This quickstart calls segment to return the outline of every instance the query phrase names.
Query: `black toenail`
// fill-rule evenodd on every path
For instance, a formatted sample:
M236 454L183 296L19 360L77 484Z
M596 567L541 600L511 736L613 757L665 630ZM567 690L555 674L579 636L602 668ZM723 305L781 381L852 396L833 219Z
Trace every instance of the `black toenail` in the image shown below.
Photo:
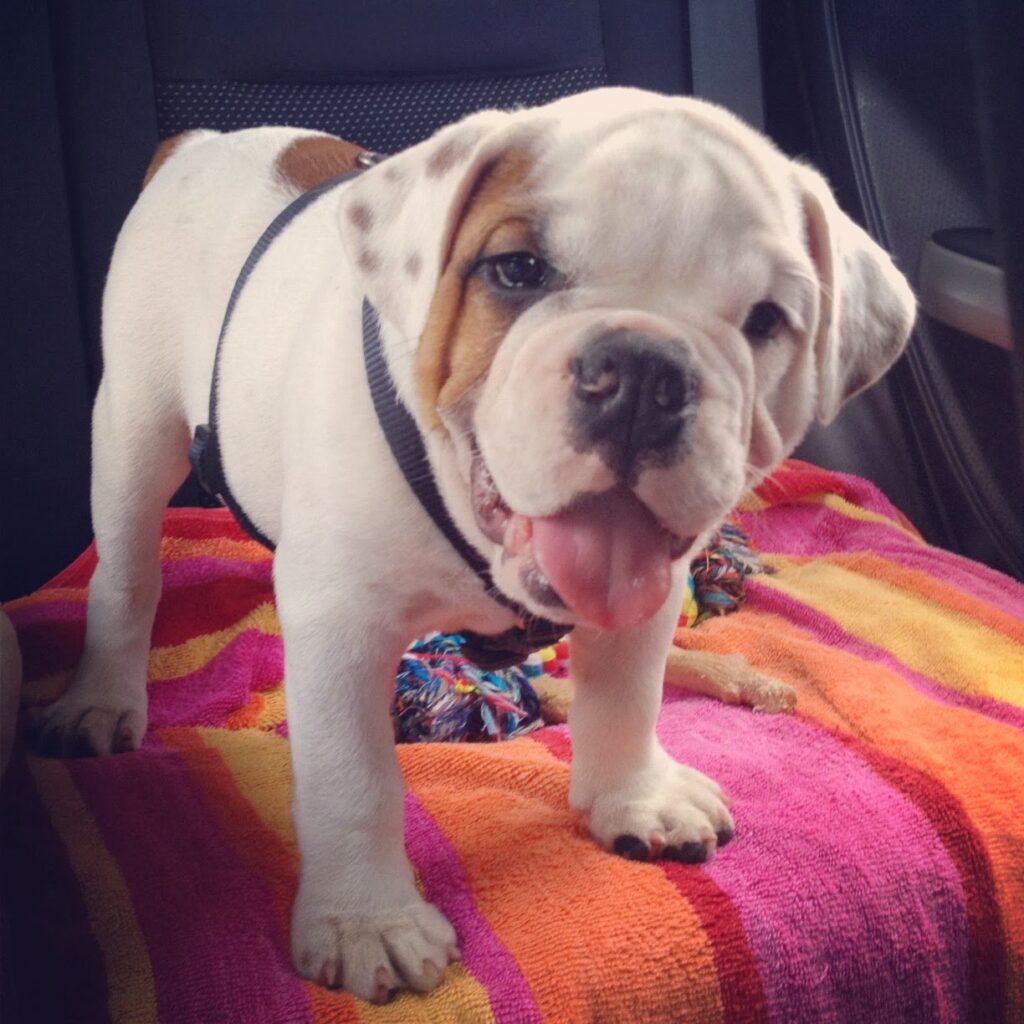
M716 833L717 844L719 848L723 847L731 841L735 834L735 828L723 828Z
M83 733L78 735L75 739L71 756L77 758L88 758L96 756L97 752L94 747L90 739L86 734Z
M649 851L647 845L639 838L630 834L625 834L617 837L612 848L615 853L627 859L638 861L649 861Z
M389 989L387 993L387 999L389 1002L393 999L400 993L401 989L398 985Z
M694 841L685 843L678 847L668 846L661 855L666 859L688 864L696 864L703 863L707 858L707 852L703 843Z

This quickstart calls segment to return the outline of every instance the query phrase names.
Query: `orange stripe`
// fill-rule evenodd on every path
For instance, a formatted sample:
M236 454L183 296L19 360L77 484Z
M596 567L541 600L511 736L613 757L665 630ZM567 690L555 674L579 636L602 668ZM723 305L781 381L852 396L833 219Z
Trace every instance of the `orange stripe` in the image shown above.
M711 946L695 912L657 866L634 863L606 854L575 825L567 804L568 769L539 744L526 739L484 748L409 746L399 749L406 780L458 852L478 909L519 964L545 1020L557 1022L592 1020L698 1020L712 1024L724 1018ZM628 939L628 955L623 955L623 942Z
M74 669L69 669L48 673L33 680L24 680L20 704L24 707L47 703L60 697L67 690Z
M224 724L226 728L234 730L254 727L264 709L265 701L263 693L259 691L252 691L248 702L243 706L231 712L225 720Z
M185 538L165 535L161 542L161 561L175 561L201 557L223 559L236 562L257 563L271 560L273 556L268 550L252 540L237 540L221 536L197 538Z

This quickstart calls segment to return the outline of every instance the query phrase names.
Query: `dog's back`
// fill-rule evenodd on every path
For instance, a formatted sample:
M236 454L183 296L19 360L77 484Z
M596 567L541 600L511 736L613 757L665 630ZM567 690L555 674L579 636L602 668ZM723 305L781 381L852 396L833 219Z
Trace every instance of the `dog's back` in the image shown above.
M192 131L162 142L145 176L143 188L116 241L104 298L104 364L109 376L129 377L148 392L151 414L161 410L195 424L205 417L217 338L236 274L265 228L302 188L280 172L281 156L298 140L324 137L301 129L268 127L223 134L210 131Z

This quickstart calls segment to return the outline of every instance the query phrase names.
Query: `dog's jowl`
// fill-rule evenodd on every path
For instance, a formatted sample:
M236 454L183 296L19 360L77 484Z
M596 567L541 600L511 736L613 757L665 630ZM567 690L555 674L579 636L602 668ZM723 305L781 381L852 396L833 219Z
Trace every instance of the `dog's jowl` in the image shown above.
M388 714L395 667L410 639L434 629L503 634L526 614L572 627L573 761L569 801L604 848L626 856L704 862L733 834L734 822L717 784L665 754L654 735L667 652L679 613L687 563L738 500L796 447L813 418L829 422L846 399L878 378L902 352L914 315L913 296L885 253L839 210L823 179L721 109L695 100L608 88L526 111L478 113L408 150L357 170L357 148L322 134L287 128L191 133L163 144L116 244L103 306L104 373L93 417L93 513L99 558L89 594L86 651L68 693L44 712L35 742L50 754L110 754L138 747L146 727L146 673L150 632L160 589L159 538L163 508L188 473L192 437L204 442L216 489L256 535L275 548L275 590L283 636L301 875L291 928L294 965L304 976L381 1002L396 988L433 989L460 951L453 927L419 895L403 847L403 788ZM425 490L417 493L396 454L395 429L418 450ZM404 409L404 426L379 410Z

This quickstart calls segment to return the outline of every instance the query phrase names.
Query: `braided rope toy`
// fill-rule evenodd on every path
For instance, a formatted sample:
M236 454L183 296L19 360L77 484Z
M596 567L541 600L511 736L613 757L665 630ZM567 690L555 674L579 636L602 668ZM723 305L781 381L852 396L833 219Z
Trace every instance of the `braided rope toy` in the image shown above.
M460 742L504 740L524 735L543 725L539 698L529 680L545 675L561 678L568 674L569 643L566 639L533 655L521 665L493 672L484 671L462 654L463 638L458 634L435 633L416 641L403 657L398 671L392 716L398 742ZM726 614L739 608L745 600L744 580L752 574L770 571L751 548L749 538L733 523L724 523L707 548L693 560L679 624L694 627L708 617Z

